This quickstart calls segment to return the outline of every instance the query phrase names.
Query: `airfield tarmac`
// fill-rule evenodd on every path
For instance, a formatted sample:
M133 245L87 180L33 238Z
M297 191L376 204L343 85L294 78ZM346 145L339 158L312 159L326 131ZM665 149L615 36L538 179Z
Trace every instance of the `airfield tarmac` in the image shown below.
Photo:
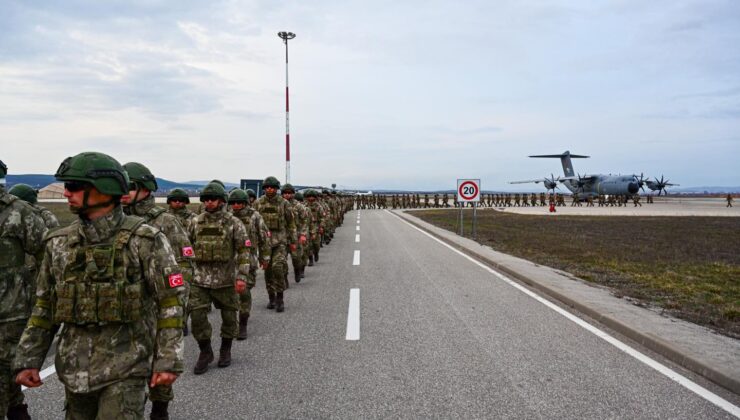
M571 207L570 199L566 196L566 207L557 207L556 213L549 213L548 206L526 207L486 207L478 210L487 210L494 209L500 211L520 214L553 216L564 215L613 216L685 216L740 217L740 200L736 199L731 208L726 208L726 200L722 198L655 197L655 203L647 204L644 196L641 200L642 207L637 207L630 201L626 207L598 207L597 203L592 207L586 207L586 202L580 207Z

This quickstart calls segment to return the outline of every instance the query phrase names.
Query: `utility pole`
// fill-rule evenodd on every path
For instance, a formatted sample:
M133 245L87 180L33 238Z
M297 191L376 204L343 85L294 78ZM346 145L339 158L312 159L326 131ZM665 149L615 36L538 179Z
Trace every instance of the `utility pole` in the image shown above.
M286 170L285 183L289 183L290 179L290 142L289 119L289 99L288 76L288 40L295 38L295 34L291 32L283 32L278 32L278 36L284 41L285 47L285 57L286 71L285 75L286 85L285 95L286 105L286 134L285 138L286 152Z

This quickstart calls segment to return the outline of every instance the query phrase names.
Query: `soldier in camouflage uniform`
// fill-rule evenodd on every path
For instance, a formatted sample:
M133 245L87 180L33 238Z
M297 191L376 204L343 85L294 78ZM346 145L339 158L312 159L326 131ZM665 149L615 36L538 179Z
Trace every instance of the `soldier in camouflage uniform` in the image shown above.
M196 215L195 213L189 210L187 206L190 202L189 196L183 189L175 188L170 191L167 196L167 201L168 207L167 212L177 217L186 232L189 230L192 220Z
M308 266L314 266L314 261L318 262L319 258L319 253L321 246L321 238L324 231L323 225L325 218L325 212L318 200L319 194L314 190L310 190L306 192L307 206L311 213L311 221L309 229L310 240L308 246L309 262Z
M205 211L194 219L190 229L190 237L192 238L197 266L191 289L189 307L192 320L192 333L199 346L200 353L194 368L194 374L202 374L206 372L214 358L211 342L212 328L207 315L212 304L220 310L222 322L220 333L221 341L218 363L218 367L230 366L231 360L231 348L233 340L238 335L237 313L238 309L238 297L247 287L247 280L250 268L250 248L248 244L249 238L243 223L238 219L226 211L225 205L227 200L225 189L217 183L208 183L200 193L200 200L204 205Z
M303 207L306 220L306 241L304 245L300 245L304 248L301 253L302 257L302 265L301 278L305 278L305 268L309 263L309 255L311 252L311 231L314 230L313 223L313 217L311 211L308 207L303 192L297 192L294 197L297 202ZM343 204L348 206L348 200ZM385 207L385 202L383 204Z
M274 309L278 312L284 312L285 273L287 272L287 246L292 251L296 251L296 230L294 218L286 200L277 194L280 184L277 178L270 176L265 179L263 183L265 194L255 202L255 209L260 212L269 230L268 235L271 251L271 259L263 261L263 269L265 269L265 279L269 300L268 308Z
M8 192L8 193L17 197L29 204L36 210L40 217L44 220L45 226L49 229L59 227L59 223L57 217L49 210L38 204L37 196L38 191L26 184L19 183L14 185Z
M270 255L271 251L267 241L267 235L268 229L260 213L253 209L249 202L249 195L246 191L239 189L234 189L229 193L228 201L232 214L240 220L244 224L249 240L247 245L250 249L250 257L251 255L249 275L247 278L247 287L243 292L239 294L239 331L237 336L237 340L245 340L247 337L247 324L251 313L252 301L252 296L251 291L256 284L256 271L260 260Z
M295 283L299 283L303 275L305 267L303 260L304 249L307 245L308 237L309 210L302 204L295 199L295 189L291 184L287 183L281 189L281 194L284 200L288 202L289 209L292 211L296 228L296 233L295 235L298 239L296 246L296 250L290 252L293 266ZM288 284L287 273L287 269L285 273L286 289Z
M167 213L165 209L156 206L153 193L157 191L158 187L156 179L149 169L141 163L131 162L122 165L127 173L130 181L128 194L122 197L121 201L125 213L143 218L146 224L156 228L166 236L174 252L184 280L184 284L188 291L194 274L194 251L186 230L179 221L177 216ZM174 398L173 390L171 385L161 385L153 388L149 396L152 405L151 420L169 419L168 405ZM183 335L187 335L186 323L187 314L183 315Z
M47 229L39 213L26 203L5 191L5 180L7 168L0 160L0 288L2 292L0 296L0 418L19 419L30 419L20 386L15 383L11 368L16 349L31 312L35 289L35 276L43 254L42 242ZM34 264L29 267L27 260Z
M120 205L120 197L128 193L128 178L123 168L115 159L101 153L87 152L65 159L54 176L65 183L65 194L71 211L80 217L69 226L50 232L43 241L44 253L37 281L36 302L18 348L13 364L17 383L30 387L42 386L39 372L57 330L59 334L55 365L58 377L65 387L67 419L143 418L146 386L171 385L183 370L182 320L186 291L182 274L166 236L157 229L145 224L142 218L124 215Z

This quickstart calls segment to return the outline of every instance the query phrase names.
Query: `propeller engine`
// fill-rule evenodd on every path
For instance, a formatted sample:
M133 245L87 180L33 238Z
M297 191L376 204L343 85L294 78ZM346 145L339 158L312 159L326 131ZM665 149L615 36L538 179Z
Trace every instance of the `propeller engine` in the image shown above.
M646 181L649 188L653 191L658 191L659 197L664 191L667 196L666 186L673 186L679 184L673 184L668 181L670 180L665 179L662 174L660 180L655 176L655 181Z
M553 174L551 172L551 178L545 178L543 182L545 186L548 191L551 190L554 192L555 188L559 189L558 184L558 180L559 182L560 178L561 177L555 178Z

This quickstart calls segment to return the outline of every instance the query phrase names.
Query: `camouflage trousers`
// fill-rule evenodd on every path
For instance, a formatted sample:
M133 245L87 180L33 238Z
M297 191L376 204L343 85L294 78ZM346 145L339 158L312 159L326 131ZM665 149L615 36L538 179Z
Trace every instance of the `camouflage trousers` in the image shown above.
M322 236L317 233L315 237L316 238L311 239L308 244L309 248L309 252L313 254L314 256L319 254L320 248L321 250L321 246Z
M66 398L65 409L65 420L82 420L86 419L95 420L109 419L132 420L144 419L146 396L146 378L130 378L107 386L102 389L93 392L80 394L71 392L65 389Z
M250 268L250 272L249 276L247 280L247 287L243 293L239 294L239 313L248 315L251 313L252 299L251 289L256 285L256 264L254 268Z
M282 293L285 289L285 276L288 270L287 261L287 253L285 245L279 245L272 248L272 256L269 264L265 272L265 282L268 293Z
M221 338L235 338L238 331L237 315L238 305L238 300L236 292L232 286L215 289L206 288L195 285L191 285L189 305L190 309L191 323L193 337L197 340L204 340L211 339L212 333L212 328L208 318L208 311L212 303L221 313L222 324L221 326Z
M8 408L22 404L24 401L24 396L19 385L15 383L13 372L11 370L11 364L15 355L16 349L27 323L26 319L0 323L0 418L4 418Z
M290 251L292 263L294 268L294 270L299 269L305 265L303 261L304 254L308 254L305 249L305 246L298 243L296 246L296 251L294 252ZM286 273L287 275L287 270Z

